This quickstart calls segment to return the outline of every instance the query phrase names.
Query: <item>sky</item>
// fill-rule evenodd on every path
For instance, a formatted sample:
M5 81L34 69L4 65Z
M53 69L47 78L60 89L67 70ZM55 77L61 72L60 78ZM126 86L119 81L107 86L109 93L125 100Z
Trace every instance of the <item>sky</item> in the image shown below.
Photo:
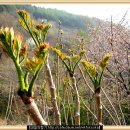
M36 4L36 6L40 6L46 8L51 8L55 9L62 10L66 11L70 13L81 15L92 17L95 17L101 19L105 21L109 21L111 20L111 16L113 17L113 21L116 23L118 23L124 15L126 12L127 11L128 11L126 16L126 20L127 20L129 24L130 22L130 4Z

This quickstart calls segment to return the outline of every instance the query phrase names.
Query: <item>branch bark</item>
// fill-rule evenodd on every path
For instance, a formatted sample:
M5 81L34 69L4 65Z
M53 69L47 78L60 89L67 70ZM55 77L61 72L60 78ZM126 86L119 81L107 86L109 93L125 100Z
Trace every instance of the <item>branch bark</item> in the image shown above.
M100 87L99 89L95 90L95 97L97 110L97 121L99 125L102 125L102 107L101 100L101 96L100 89L99 91Z
M47 73L48 81L50 87L51 99L52 104L55 115L55 119L56 125L61 125L61 119L60 112L59 111L57 102L56 97L56 89L53 79L50 67L48 59L47 58L46 69Z
M76 99L75 100L76 111L75 112L75 125L80 125L80 102L78 90L76 84L76 79L74 75L73 77L71 77L72 82L72 86L73 86L75 92L74 93Z

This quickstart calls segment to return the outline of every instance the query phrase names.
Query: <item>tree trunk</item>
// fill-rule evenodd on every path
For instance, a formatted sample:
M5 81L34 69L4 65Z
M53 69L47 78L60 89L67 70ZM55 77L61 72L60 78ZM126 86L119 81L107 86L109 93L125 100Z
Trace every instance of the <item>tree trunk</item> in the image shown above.
M46 67L48 80L50 88L51 98L51 100L54 112L55 116L55 119L56 125L61 125L61 119L60 114L57 103L56 96L56 90L54 82L52 77L51 70L49 65L48 58L47 60Z
M27 110L29 114L37 126L38 125L47 125L47 122L45 122L42 116L39 111L37 106L34 101L34 99L30 104L26 105Z
M39 110L34 100L35 99L33 99L29 97L27 98L22 98L23 101L26 107L26 109L28 113L31 117L36 125L47 125L47 122L45 122L40 112L39 111Z
M102 125L102 108L101 99L100 88L99 88L95 90L95 97L97 110L97 121L99 125Z
M72 78L72 85L75 92L74 91L75 97L75 104L76 108L75 115L75 125L80 125L80 102L78 90L76 84L76 78L74 76L70 78Z
M19 89L17 93L18 93L18 94L21 98L26 107L26 109L28 113L31 117L36 125L47 125L47 122L45 122L40 112L39 111L39 110L35 102L33 97L29 96L30 94L28 92L24 92Z

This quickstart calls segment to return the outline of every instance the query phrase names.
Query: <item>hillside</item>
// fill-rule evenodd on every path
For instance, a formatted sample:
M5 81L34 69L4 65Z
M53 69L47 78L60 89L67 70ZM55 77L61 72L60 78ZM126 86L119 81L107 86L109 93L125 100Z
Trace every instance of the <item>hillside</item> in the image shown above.
M24 37L24 41L26 41L29 37L29 36L19 25L19 23L17 19L18 17L16 14L17 10L22 9L24 9L29 12L36 22L41 22L42 20L47 21L51 23L53 27L51 28L49 32L49 36L47 38L48 42L50 42L50 44L56 44L57 42L58 33L59 27L59 21L61 22L60 29L61 30L62 30L64 34L62 38L62 43L66 46L70 46L70 39L74 38L72 37L83 36L83 37L86 36L87 38L87 32L92 28L96 27L100 21L100 20L95 18L91 18L83 16L71 14L64 11L53 9L47 9L39 7L28 5L0 5L0 26L3 27L13 27L16 32L18 33L22 33L22 34Z
M59 20L61 23L60 28L63 30L64 34L62 41L65 45L70 46L68 45L69 41L66 39L71 39L71 37L75 37L78 35L84 35L90 28L91 27L95 27L98 23L100 20L95 18L91 18L83 16L71 14L64 11L53 9L47 9L39 7L28 5L0 5L0 17L1 21L0 22L0 26L7 27L5 26L13 27L16 32L21 32L24 37L25 42L29 37L29 36L19 25L19 23L17 19L16 11L20 9L24 9L29 12L34 19L39 22L43 21L42 20L50 22L53 26L49 33L50 33L49 37L47 38L50 43L52 44L56 44L58 35L59 25Z
M92 24L96 24L95 20L92 18L87 17L78 15L71 14L64 11L62 11L54 9L46 9L42 7L38 7L29 5L0 5L0 13L4 12L8 12L10 14L15 16L15 11L19 9L24 9L31 13L32 16L36 19L47 19L49 21L53 21L58 22L60 20L62 22L62 26L74 28L79 29L79 28L82 29L87 29L87 25L91 23Z

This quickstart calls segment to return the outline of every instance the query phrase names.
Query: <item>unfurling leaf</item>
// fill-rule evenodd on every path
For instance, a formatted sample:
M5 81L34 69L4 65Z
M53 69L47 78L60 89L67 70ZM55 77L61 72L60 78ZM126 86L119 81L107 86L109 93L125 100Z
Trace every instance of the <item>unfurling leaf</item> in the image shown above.
M10 28L10 30L7 26L6 28L1 28L0 31L0 38L1 42L5 43L5 41L8 45L12 45L11 44L14 38L14 32L13 28Z
M20 51L20 54L18 55L22 56L26 56L27 54L28 47L27 44L24 44Z
M86 60L82 60L81 62L85 68L86 72L92 77L95 77L97 72L97 69L95 65L91 63Z
M35 24L35 28L40 31L44 29L45 28L45 24L37 24L36 26Z
M79 55L74 55L72 56L71 57L72 61L77 62L79 59L80 58Z
M33 70L37 68L36 67L40 64L41 64L42 60L40 58L34 57L31 59L27 59L25 63L25 68L29 70Z
M51 49L63 60L70 59L70 57L65 54L58 49L54 48Z
M36 48L35 53L36 57L37 57L40 58L38 57L43 58L47 55L48 51L48 50L50 47L49 43L44 43L40 44L40 46Z
M99 65L100 65L101 69L104 69L108 64L109 59L113 56L111 54L107 54L105 55L104 56L102 60Z
M17 12L20 18L19 21L23 28L28 31L28 27L31 28L32 28L34 24L33 25L33 21L30 17L30 14L24 10L18 10Z
M81 50L79 54L80 58L81 57L84 55L85 51L86 50Z
M14 36L13 45L13 49L17 51L19 53L21 48L22 40L22 39L21 35L16 35Z
M13 28L9 28L5 27L7 28L1 28L0 31L0 41L1 43L0 44L4 51L13 58L13 57L17 57L19 54L19 52L21 48L22 39L20 35L14 35L14 31Z

